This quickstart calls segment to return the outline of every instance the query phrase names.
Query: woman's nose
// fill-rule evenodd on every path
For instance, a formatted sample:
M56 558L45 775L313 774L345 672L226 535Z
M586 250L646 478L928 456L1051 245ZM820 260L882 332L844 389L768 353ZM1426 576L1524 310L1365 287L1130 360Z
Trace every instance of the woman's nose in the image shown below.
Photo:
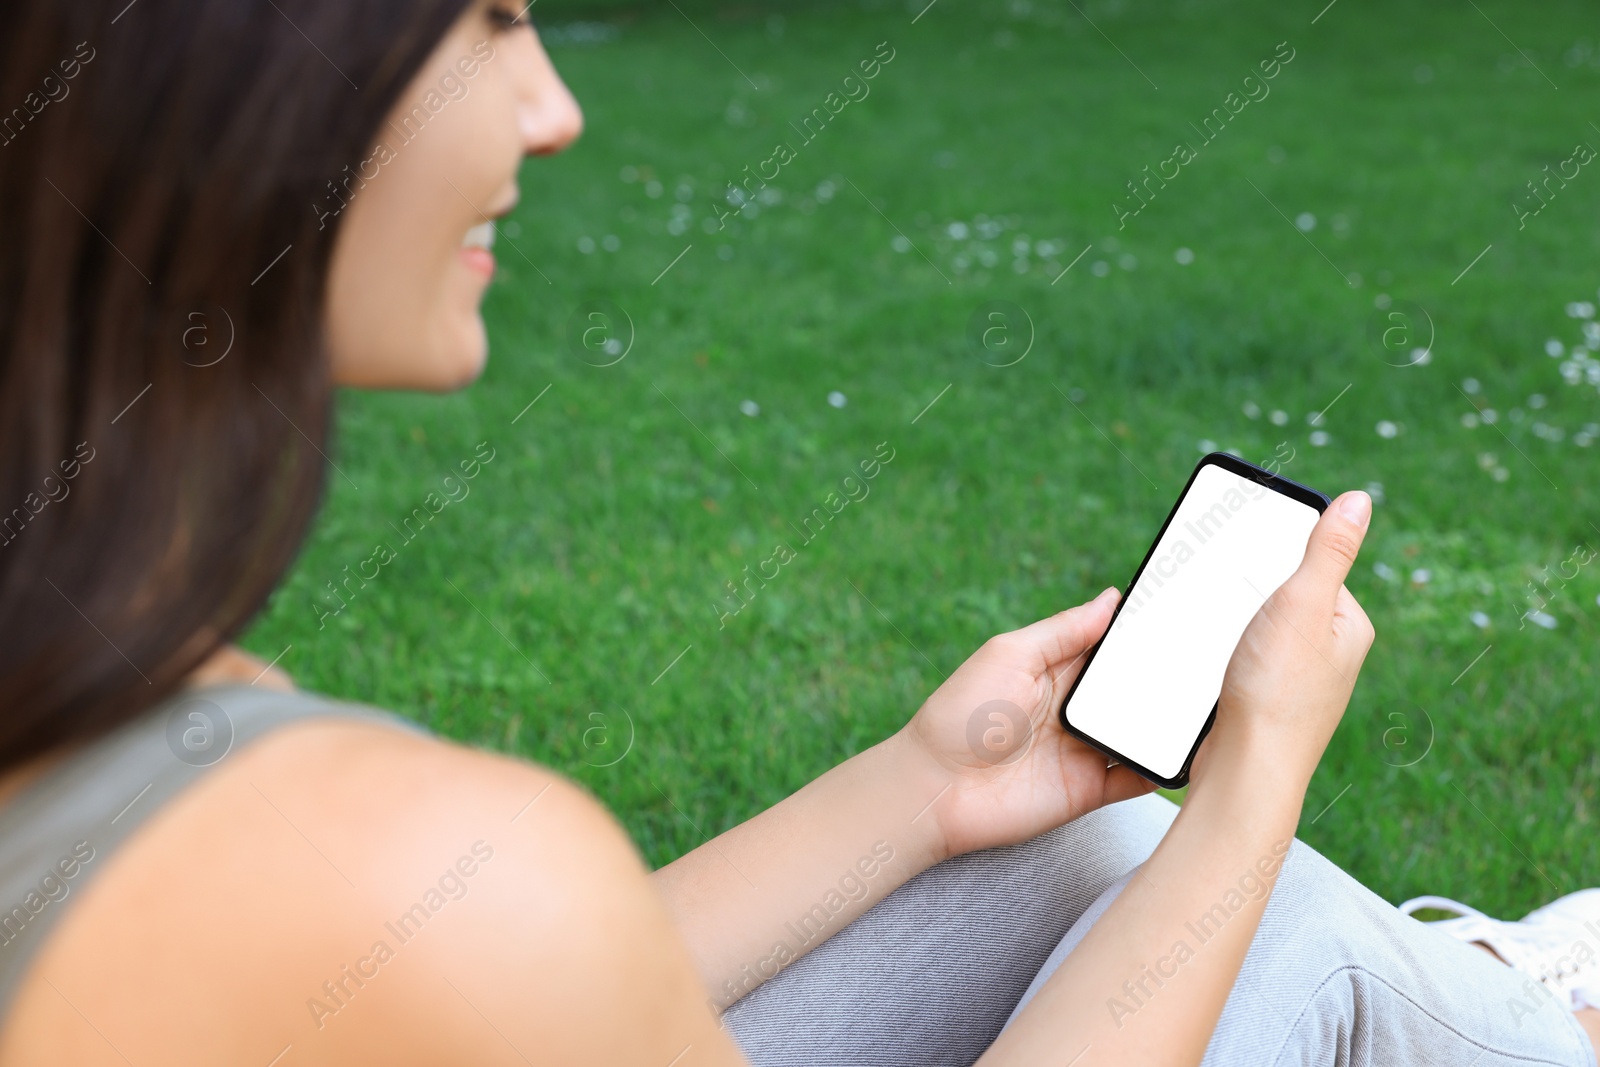
M537 56L534 70L522 87L517 107L519 129L526 152L533 155L550 155L561 151L580 135L583 125L583 115L576 100L550 62L541 45L536 42Z

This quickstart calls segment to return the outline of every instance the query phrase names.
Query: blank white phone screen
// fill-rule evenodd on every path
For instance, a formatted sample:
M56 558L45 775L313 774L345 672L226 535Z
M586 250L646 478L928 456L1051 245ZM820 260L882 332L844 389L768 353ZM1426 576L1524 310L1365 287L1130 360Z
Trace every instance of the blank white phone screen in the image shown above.
M1244 631L1265 600L1299 568L1318 510L1212 463L1199 470L1066 707L1067 721L1076 729L1165 779L1176 778L1219 696L1226 667Z

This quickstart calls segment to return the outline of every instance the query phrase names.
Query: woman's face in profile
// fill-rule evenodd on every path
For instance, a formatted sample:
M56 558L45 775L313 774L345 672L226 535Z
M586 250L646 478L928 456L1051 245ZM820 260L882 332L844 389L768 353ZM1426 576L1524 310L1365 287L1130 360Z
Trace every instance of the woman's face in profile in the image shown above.
M326 329L335 384L358 387L442 390L463 386L480 374L488 351L480 304L494 269L490 220L508 213L518 200L517 174L523 155L557 153L580 134L583 119L574 99L553 68L531 27L520 18L524 5L503 0L476 0L443 38L392 109L372 148L337 177L316 209L324 225L338 225L329 275Z

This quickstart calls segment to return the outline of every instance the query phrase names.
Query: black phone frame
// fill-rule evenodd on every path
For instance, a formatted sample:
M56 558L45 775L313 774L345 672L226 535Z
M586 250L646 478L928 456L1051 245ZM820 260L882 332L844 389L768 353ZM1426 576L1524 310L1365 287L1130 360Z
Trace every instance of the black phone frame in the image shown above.
M1214 724L1217 711L1216 703L1196 738L1177 776L1168 780L1131 760L1071 725L1067 717L1067 707L1081 682L1091 668L1095 657L1136 585L1199 474L1206 466L1217 466L1313 508L1320 514L1332 503L1331 499L1319 491L1264 469L1228 453L1212 452L1202 458L1193 471L1142 561L1119 599L1105 633L1088 652L1084 664L1058 709L1058 721L1067 733L1150 781L1170 790L1186 787L1195 755Z

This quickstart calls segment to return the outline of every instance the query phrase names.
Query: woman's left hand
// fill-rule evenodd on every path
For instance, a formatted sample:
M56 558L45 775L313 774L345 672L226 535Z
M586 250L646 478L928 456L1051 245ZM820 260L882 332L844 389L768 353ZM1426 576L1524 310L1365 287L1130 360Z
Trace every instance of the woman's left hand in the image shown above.
M945 787L928 811L937 818L948 855L1021 842L1102 806L1151 792L1156 786L1122 765L1107 769L1107 757L1064 732L1058 721L1059 706L1082 667L1083 658L1106 631L1119 594L1110 588L1094 600L1017 630L992 637L932 694L902 731L900 740L929 757Z

